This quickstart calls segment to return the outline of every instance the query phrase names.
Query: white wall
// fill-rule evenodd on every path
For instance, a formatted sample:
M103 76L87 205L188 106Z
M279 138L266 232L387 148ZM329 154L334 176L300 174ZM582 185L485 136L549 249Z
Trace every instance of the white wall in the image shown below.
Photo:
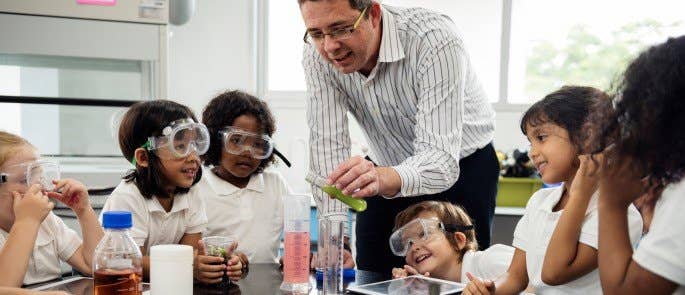
M251 18L252 12L251 1L221 0L198 0L195 14L185 25L179 26L169 25L169 98L189 106L200 116L202 109L213 96L226 89L240 89L254 92L254 88L251 35L252 29Z
M180 26L170 26L169 71L169 97L193 108L199 115L206 103L219 91L236 88L254 93L254 49L251 41L252 27L252 9L250 1L200 0L196 13L187 24ZM304 105L301 99L295 103L270 101L277 123L277 132L275 136L278 148L293 162L293 169L279 168L298 193L309 189L302 181L306 165L306 150L301 143L308 138L304 115ZM495 141L496 148L506 151L516 147L526 147L528 143L518 129L518 123L522 114L518 111L499 111L497 115ZM351 134L358 141L364 141L360 130L352 127ZM357 145L352 153L362 153Z

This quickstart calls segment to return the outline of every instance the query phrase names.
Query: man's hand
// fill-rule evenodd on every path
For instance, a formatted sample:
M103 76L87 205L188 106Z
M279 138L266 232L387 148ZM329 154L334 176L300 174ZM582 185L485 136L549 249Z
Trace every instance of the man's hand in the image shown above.
M355 267L356 265L352 256L351 252L347 250L343 250L343 268L346 269L350 269ZM318 257L318 253L312 253L311 258L310 269L314 269L319 267L323 267L323 265L320 265L320 258Z
M398 173L394 169L387 167L377 167L371 162L359 156L354 156L340 164L328 177L327 182L342 190L343 194L352 196L356 198L369 197L378 195L393 196L399 192L401 187L401 180Z

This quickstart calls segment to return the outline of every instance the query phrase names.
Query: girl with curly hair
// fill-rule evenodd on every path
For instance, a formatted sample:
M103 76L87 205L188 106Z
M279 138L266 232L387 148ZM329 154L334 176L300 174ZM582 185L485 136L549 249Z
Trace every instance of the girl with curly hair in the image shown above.
M605 294L685 294L685 235L681 227L685 222L685 139L685 115L685 36L680 36L650 48L643 52L627 67L612 103L606 103L600 106L592 129L597 131L594 150L601 166L599 210L599 267L602 287ZM653 218L648 232L634 252L629 242L625 211L638 198L642 206L653 210Z

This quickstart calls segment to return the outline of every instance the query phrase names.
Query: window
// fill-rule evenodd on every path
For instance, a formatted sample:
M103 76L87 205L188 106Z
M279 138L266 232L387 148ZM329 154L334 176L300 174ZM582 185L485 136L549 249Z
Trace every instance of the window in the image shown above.
M665 41L667 37L685 34L685 23L682 12L685 11L685 2L677 0L637 1L613 0L609 1L579 0L571 1L515 0L512 5L508 95L508 103L531 103L563 85L588 85L608 90L613 80L625 69L628 62L647 46Z
M479 78L491 102L499 101L501 33L502 0L481 0L477 1L469 0L383 0L383 4L402 7L421 7L442 13L450 17L464 40L467 47L467 52Z
M267 88L269 92L274 91L300 91L304 92L306 89L304 71L301 65L301 61L303 46L302 36L305 27L300 12L299 7L296 1L269 0L268 7L268 51Z

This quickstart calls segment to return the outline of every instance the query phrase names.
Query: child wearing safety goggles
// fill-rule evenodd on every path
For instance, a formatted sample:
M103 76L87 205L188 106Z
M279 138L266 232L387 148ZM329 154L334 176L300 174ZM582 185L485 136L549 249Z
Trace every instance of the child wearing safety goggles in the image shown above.
M463 209L448 202L434 201L425 201L413 205L400 212L395 218L395 230L389 240L391 251L398 256L405 256L406 265L402 268L393 268L392 273L394 278L405 277L409 275L423 275L441 279L459 282L467 282L466 273L472 273L485 278L494 279L506 272L514 252L512 247L499 244L494 245L483 251L476 251L478 247L472 222L470 218Z
M18 287L24 284L32 284L60 278L62 273L59 261L64 261L83 274L91 274L92 259L94 250L103 235L103 231L90 204L88 192L84 185L72 179L60 179L59 167L55 163L39 160L37 149L26 140L16 135L0 131L0 271L0 286ZM83 235L83 240L58 217L51 211L54 205L49 198L60 201L73 210L79 221Z
M209 222L205 235L210 236L231 236L239 242L239 249L248 255L249 261L255 263L277 263L280 238L283 227L283 196L289 194L290 190L284 178L275 170L267 169L275 160L275 156L282 157L275 148L272 136L275 130L275 121L265 102L249 94L239 91L227 91L213 98L204 109L202 118L209 131L211 142L207 153L202 156L205 167L202 180L198 185L205 200Z
M133 224L131 235L140 248L143 255L143 273L145 278L149 278L149 248L155 245L166 244L185 244L202 251L199 241L207 224L207 219L203 199L194 185L200 181L202 173L199 156L204 154L209 146L209 135L206 127L198 122L190 109L173 101L157 100L138 103L130 107L122 119L118 134L120 147L124 156L135 166L115 189L104 205L103 211L120 210L132 212ZM207 273L218 272L221 276L225 271L233 280L237 280L242 276L243 260L238 253L233 252L228 258L228 264L223 258L196 254L194 266L194 277L203 283L212 283L205 278Z

